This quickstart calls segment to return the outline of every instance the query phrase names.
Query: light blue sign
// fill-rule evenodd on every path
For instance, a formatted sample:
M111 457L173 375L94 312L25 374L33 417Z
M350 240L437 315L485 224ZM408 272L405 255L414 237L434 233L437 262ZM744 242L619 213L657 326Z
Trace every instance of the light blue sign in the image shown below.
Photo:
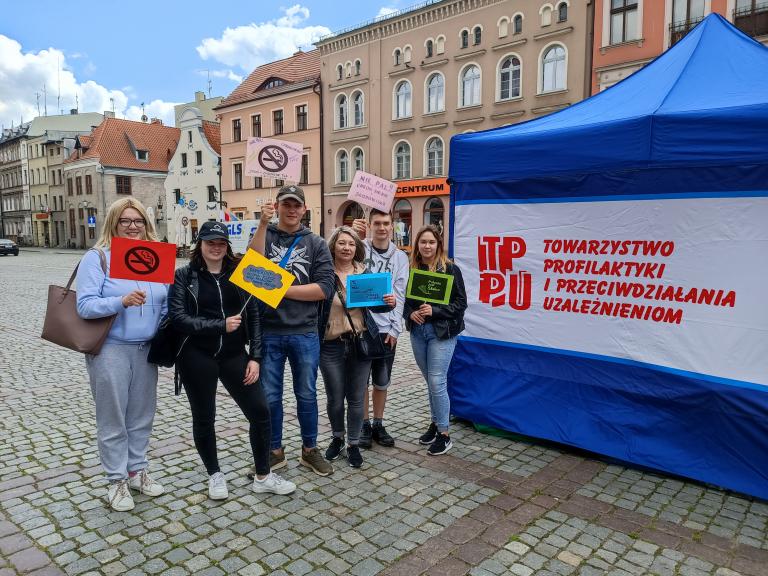
M181 207L185 206L185 199L180 197L178 201L178 205L183 206Z
M392 277L390 273L370 273L366 274L353 275L347 276L346 289L346 306L349 308L358 307L381 306L386 304L383 299L384 295L391 293Z
M196 201L195 200L191 200L188 202L188 206L189 210L194 212L197 209L198 205Z

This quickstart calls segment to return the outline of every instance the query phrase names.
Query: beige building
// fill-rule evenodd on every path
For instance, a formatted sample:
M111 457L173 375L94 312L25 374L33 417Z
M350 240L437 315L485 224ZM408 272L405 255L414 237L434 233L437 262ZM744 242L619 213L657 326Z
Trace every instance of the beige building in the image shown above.
M448 233L448 163L450 138L455 134L486 129L538 118L581 100L589 94L590 3L567 0L442 0L333 34L317 43L320 54L324 107L324 176L326 232L362 213L360 207L346 198L355 170L361 169L399 183L395 204L396 240L407 248L415 232L424 224L435 224Z
M88 135L77 136L74 153L63 163L63 180L65 184L64 206L67 216L65 228L68 244L77 247L92 247L95 243L109 207L118 198L129 196L135 197L144 204L151 219L155 222L160 239L167 235L165 212L166 208L164 184L168 170L168 165L179 142L180 132L178 128L164 126L159 119L146 123L105 117L103 122Z
M303 145L302 169L299 183L304 190L308 209L303 222L314 232L320 234L322 197L321 185L320 74L318 51L305 52L299 51L291 57L257 67L217 108L221 124L221 141L222 169L221 182L223 197L228 210L239 219L259 219L263 203L273 201L282 182L274 179L249 177L245 175L245 156L247 139L253 137L276 138Z
M0 134L0 216L2 220L2 226L0 230L0 237L11 239L20 244L31 244L30 201L27 180L28 173L25 141L30 123L28 122L16 127L2 130Z
M175 126L181 128L182 115L184 111L190 107L196 108L202 116L203 120L213 122L217 122L217 113L215 108L221 104L223 98L221 96L206 98L205 93L201 91L195 91L195 101L174 106L175 116Z

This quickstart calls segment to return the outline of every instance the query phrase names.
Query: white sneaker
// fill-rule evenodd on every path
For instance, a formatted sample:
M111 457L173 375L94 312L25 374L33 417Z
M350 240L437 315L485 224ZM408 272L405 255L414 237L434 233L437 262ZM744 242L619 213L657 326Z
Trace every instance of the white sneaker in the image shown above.
M276 473L270 472L263 480L259 480L258 477L254 477L253 487L253 491L257 493L272 493L281 495L285 495L293 493L297 487L294 483L284 479Z
M129 487L143 494L154 497L164 494L164 487L160 484L151 478L146 469L143 469L133 476L129 478Z
M228 491L224 474L220 472L217 472L210 476L209 481L209 489L208 487L209 498L215 500L223 500L228 498Z
M110 483L108 490L108 500L111 508L116 511L128 511L133 509L135 505L128 486L128 480L119 481Z

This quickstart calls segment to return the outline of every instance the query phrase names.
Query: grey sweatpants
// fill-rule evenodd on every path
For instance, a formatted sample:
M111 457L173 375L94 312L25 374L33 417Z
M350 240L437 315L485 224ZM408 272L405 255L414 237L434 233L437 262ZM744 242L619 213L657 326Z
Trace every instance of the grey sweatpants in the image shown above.
M128 472L140 471L148 466L146 455L157 403L157 366L147 362L149 344L119 344L105 343L99 355L86 355L86 364L90 379L90 384L95 404L98 446L101 462L108 480L114 481L128 478Z

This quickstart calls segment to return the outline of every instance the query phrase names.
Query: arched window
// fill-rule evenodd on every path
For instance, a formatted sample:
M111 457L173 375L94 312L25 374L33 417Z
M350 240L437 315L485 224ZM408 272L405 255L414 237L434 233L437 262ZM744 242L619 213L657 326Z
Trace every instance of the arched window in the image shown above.
M445 41L445 37L441 35L437 37L436 42L436 54L443 54L444 52Z
M514 34L518 34L522 33L523 27L523 16L519 14L514 17L513 24L514 22L513 28L513 32Z
M352 73L352 64L349 62L347 62L346 65L346 77L351 77Z
M461 76L461 95L460 106L466 106L479 105L481 102L481 76L479 67L475 65L469 65L464 71Z
M337 80L341 80L343 76L343 68L341 64L340 63L337 67L336 71L337 73Z
M434 46L433 42L431 39L426 42L426 57L431 57L433 56L433 52Z
M444 100L444 95L445 89L443 76L439 73L434 73L428 78L427 85L427 96L426 100L427 108L427 113L431 113L443 111L445 107Z
M433 137L427 141L427 174L430 176L438 176L443 174L443 142L437 137Z
M410 145L406 142L400 142L395 149L395 179L399 179L410 178L411 170L411 150Z
M337 165L338 183L345 183L349 182L349 160L348 153L344 150L339 150L337 157Z
M469 31L467 30L462 30L461 32L460 47L463 48L467 48L469 44Z
M557 22L563 22L567 21L568 15L568 6L566 2L563 2L558 5L558 15Z
M498 27L498 37L501 38L508 36L509 20L505 17L499 20Z
M412 218L412 208L410 202L404 198L395 203L393 210L394 223L393 223L395 242L398 247L409 246L411 238Z
M358 148L353 151L354 170L356 171L360 170L364 170L364 153L362 149Z
M562 90L566 88L565 76L566 68L566 56L565 49L560 45L553 45L544 53L542 61L542 92Z
M511 56L504 59L501 64L499 71L499 100L503 100L520 97L520 92L521 66L520 60L516 56Z
M474 28L473 35L473 41L474 45L478 45L481 43L482 35L482 30L480 26L478 26Z
M362 92L358 92L354 93L352 97L353 107L354 113L353 118L353 122L355 126L359 126L363 125L364 121L364 103L363 96Z
M355 202L351 202L344 210L343 215L343 225L352 226L353 221L356 219L364 218L365 216L364 212L361 206Z
M406 118L412 116L411 101L411 84L407 81L402 81L396 86L395 99L395 118Z
M347 100L346 96L342 94L338 96L337 101L337 105L336 109L337 115L337 128L341 129L346 128L348 124L347 111Z
M443 228L444 218L444 205L442 200L437 197L433 197L428 199L424 206L424 226L432 225L438 228L441 235L443 234L444 226Z
M400 49L396 49L394 52L394 65L400 65L401 63L402 58L402 54Z
M358 60L356 60L354 64L355 70L355 76L360 75L361 71L361 62L358 58Z
M541 8L540 12L541 18L541 26L543 27L551 25L552 17L552 9L550 5L546 5Z
M403 55L403 59L406 63L411 61L412 50L410 46L406 46L404 49Z

